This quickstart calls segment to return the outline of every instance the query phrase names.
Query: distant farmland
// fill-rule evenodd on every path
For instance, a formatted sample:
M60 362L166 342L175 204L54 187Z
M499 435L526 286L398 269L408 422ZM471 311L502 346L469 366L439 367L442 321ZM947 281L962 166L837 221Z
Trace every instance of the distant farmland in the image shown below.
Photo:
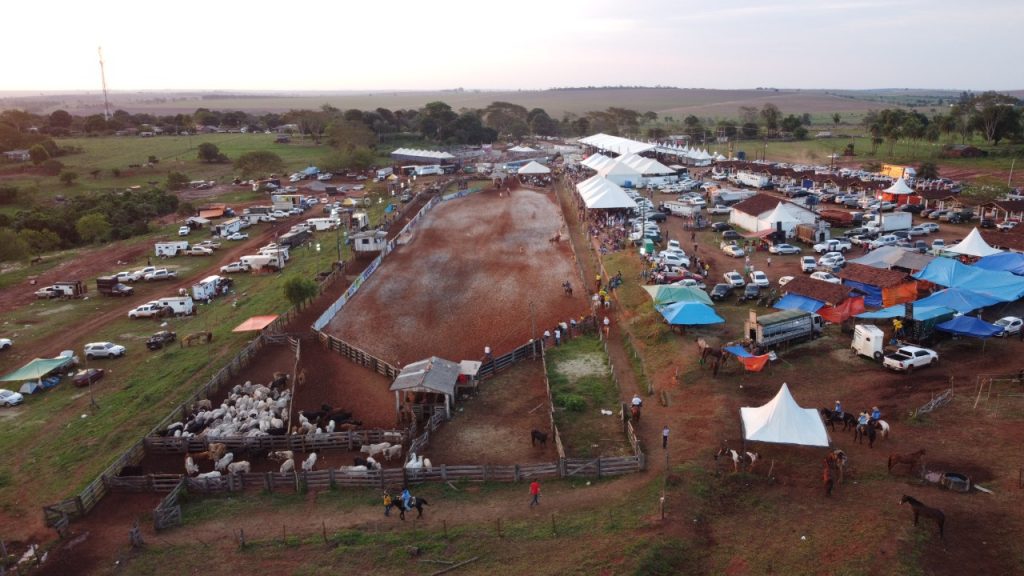
M253 113L284 112L293 109L315 109L326 103L341 109L372 109L381 107L393 110L421 107L431 101L443 101L455 108L482 108L495 101L508 101L529 108L540 107L558 119L565 113L581 114L614 106L628 108L643 112L652 111L679 119L691 114L701 117L736 117L740 106L761 107L764 103L772 102L785 113L807 113L822 115L839 112L856 117L867 110L885 108L886 104L858 98L838 96L823 90L724 90L657 88L598 88L534 91L511 91L347 92L305 94L265 93L239 94L155 92L112 94L112 106L134 113L174 114L191 112L200 107L221 110L240 110ZM27 96L0 98L0 108L21 107L36 112L48 112L59 107L80 115L102 112L102 100L98 94L50 94L31 97Z

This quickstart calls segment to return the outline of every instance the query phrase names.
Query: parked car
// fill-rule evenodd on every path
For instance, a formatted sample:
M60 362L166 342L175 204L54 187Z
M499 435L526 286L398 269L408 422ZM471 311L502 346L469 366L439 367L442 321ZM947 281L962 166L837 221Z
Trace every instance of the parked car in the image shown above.
M927 229L920 225L911 228L907 231L908 237L913 237L926 235L930 232Z
M740 234L734 230L726 230L722 232L722 238L725 240L738 240L742 238Z
M290 215L289 213L282 210L274 210L274 211L270 213L274 218L279 219L283 219L289 217Z
M749 276L752 284L761 287L766 287L770 286L770 282L767 274L762 271L753 270Z
M900 211L908 212L916 214L921 213L923 209L923 206L919 204L905 204L900 207Z
M931 244L931 249L933 253L938 253L945 249L946 244L944 239L939 238L933 240Z
M212 254L213 250L209 248L199 245L193 245L184 251L184 255L195 256L207 256Z
M126 347L110 342L96 342L86 344L84 348L85 355L87 359L102 358L110 358L123 357L126 353Z
M8 338L0 338L0 351L9 350L13 345L13 341Z
M800 258L801 271L805 273L810 273L815 271L817 267L817 262L813 256L804 256Z
M157 269L153 271L148 273L144 275L144 280L149 281L164 280L174 278L176 277L176 272L172 270L162 269Z
M742 248L735 244L726 244L722 249L725 254L734 257L741 257L745 256L745 252Z
M883 361L883 366L890 369L898 371L910 372L917 368L932 365L938 362L938 354L934 351L929 349L913 346L903 346L895 352L885 355Z
M996 227L996 223L994 219L988 218L984 218L980 220L979 225L981 228L985 228L990 229Z
M178 236L187 236L191 233L191 228L188 226L181 226L178 230Z
M197 246L199 246L213 250L219 249L222 245L221 243L213 240L205 240L198 243Z
M1008 231L1013 229L1018 223L1018 221L1009 220L998 223L996 226L996 228L1003 231Z
M47 286L38 290L34 292L35 296L40 299L49 299L61 297L62 293L51 286Z
M166 345L176 341L176 333L169 331L160 331L155 333L147 340L146 345L149 350L157 350L161 349Z
M131 319L158 317L167 316L171 315L173 312L170 308L156 301L152 301L139 306L129 311L128 316Z
M719 283L714 286L710 292L710 296L713 301L721 301L728 297L733 292L733 285L723 283Z
M683 279L676 281L672 283L674 285L688 287L694 287L698 288L702 290L706 289L706 284L696 279L692 278L683 278Z
M220 267L220 273L229 273L246 272L250 270L250 267L240 261L236 261Z
M929 213L927 217L931 220L939 220L942 215L948 214L948 210L936 210Z
M992 324L1001 328L1002 328L1002 331L997 336L1004 337L1020 333L1024 320L1018 317L1008 316L999 319Z
M801 254L801 249L795 246L788 244L782 243L784 244L776 244L769 247L769 253L776 254L784 255L793 254Z
M842 282L840 278L828 272L818 271L811 274L810 277L811 278L835 284L841 284Z
M761 287L755 284L750 283L744 286L743 292L740 297L738 302L745 302L751 300L756 300L760 297L761 291Z
M667 215L662 212L656 211L654 212L650 212L646 214L646 220L653 222L663 222L667 220Z
M0 389L0 405L7 407L15 406L23 403L24 399L23 395L17 392L5 389Z
M930 233L937 233L940 229L940 225L936 223L930 222L926 222L917 226L926 230Z
M114 275L118 282L123 283L132 283L141 279L142 278L142 274L136 271L122 271Z
M732 208L724 205L719 205L717 204L707 209L708 213L714 215L726 215L731 214Z
M711 224L711 229L716 232L723 232L733 230L732 226L726 222L715 222Z
M77 387L85 387L103 378L105 374L104 369L92 368L86 368L77 371L72 378L72 383Z
M226 237L227 240L236 241L249 239L249 235L247 233L235 232Z
M844 255L838 252L829 252L820 257L818 261L818 266L830 269L839 267L840 268L845 266L846 262Z
M724 273L723 276L725 283L732 287L743 287L746 283L743 278L736 270Z
M881 236L872 241L868 244L870 249L875 249L884 246L890 246L894 245L898 242L898 238L895 236L890 234Z

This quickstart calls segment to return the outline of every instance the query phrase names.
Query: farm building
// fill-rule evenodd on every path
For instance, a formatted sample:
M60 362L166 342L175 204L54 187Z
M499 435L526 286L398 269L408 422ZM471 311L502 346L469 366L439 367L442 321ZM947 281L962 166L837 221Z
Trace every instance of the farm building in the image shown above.
M766 194L758 194L733 205L729 219L730 223L752 232L767 232L775 230L781 226L787 237L792 237L795 233L796 226L803 224L814 224L816 217L812 211L797 205Z
M917 281L902 271L884 269L855 263L849 263L839 275L843 282L843 286L848 287L864 295L865 306L874 307L886 307L906 302L914 301L917 297Z
M996 200L979 205L979 209L982 217L991 218L998 221L1011 220L1019 221L1024 220L1024 200Z
M444 407L447 418L451 417L451 405L454 400L455 391L461 372L460 364L436 357L433 357L406 365L389 388L395 393L396 411L401 413L404 405L411 409L413 405L419 405L432 411L433 407Z
M354 234L350 237L354 251L359 255L382 251L387 244L387 232L382 230L371 230Z
M437 164L441 161L453 161L456 157L448 152L418 149L404 148L398 148L390 154L393 161L400 162L406 162L428 164Z

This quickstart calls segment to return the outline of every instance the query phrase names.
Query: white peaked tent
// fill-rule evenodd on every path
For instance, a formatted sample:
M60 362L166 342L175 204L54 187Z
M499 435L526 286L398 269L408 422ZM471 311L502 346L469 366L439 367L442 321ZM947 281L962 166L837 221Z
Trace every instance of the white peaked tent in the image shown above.
M624 185L628 182L635 186L641 183L642 177L642 173L626 164L620 161L613 161L606 164L597 170L598 174L620 186Z
M547 167L535 161L532 161L527 164L518 170L518 174L523 175L527 175L548 174L552 171Z
M509 148L506 152L515 153L534 153L539 151L528 146L514 146L516 147Z
M595 170L604 162L608 160L608 157L603 155L599 153L596 153L589 156L580 162L581 165Z
M991 247L981 236L977 228L974 228L970 234L959 243L945 248L945 251L970 256L979 257L983 257L1001 253L1002 251Z
M906 195L914 193L914 190L907 185L903 178L899 178L888 188L883 191L885 193L895 195Z
M780 201L771 213L764 217L759 219L758 224L758 231L770 229L775 229L777 223L781 223L783 231L789 235L795 228L799 224L809 224L814 222L814 213L790 203Z
M829 446L829 439L820 415L814 408L802 408L795 402L786 383L783 383L777 395L765 405L758 407L742 407L740 411L745 441L752 441L825 447Z
M616 184L600 176L594 176L577 184L577 190L588 209L636 208L636 203Z

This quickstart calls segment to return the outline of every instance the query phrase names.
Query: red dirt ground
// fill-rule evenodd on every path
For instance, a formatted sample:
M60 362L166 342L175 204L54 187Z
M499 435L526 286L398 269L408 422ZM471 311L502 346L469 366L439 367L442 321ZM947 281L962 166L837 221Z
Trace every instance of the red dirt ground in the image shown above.
M526 342L531 336L531 301L537 336L556 323L585 313L587 306L567 241L555 244L548 240L560 230L565 237L560 211L552 195L528 190L517 190L500 198L494 190L437 205L419 225L410 243L386 257L380 270L374 274L328 327L326 331L386 361L401 365L434 355L454 360L481 358L485 345L490 345L496 357ZM576 289L574 298L562 295L561 283L569 278Z

